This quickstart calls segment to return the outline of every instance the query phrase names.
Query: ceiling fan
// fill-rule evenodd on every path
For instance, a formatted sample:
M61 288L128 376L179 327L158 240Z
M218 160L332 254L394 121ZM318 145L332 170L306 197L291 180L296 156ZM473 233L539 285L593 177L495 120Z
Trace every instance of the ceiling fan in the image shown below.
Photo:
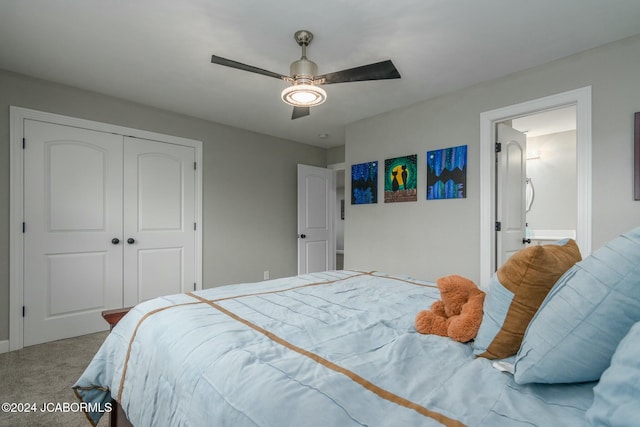
M302 55L300 59L292 63L290 67L290 77L215 55L212 55L212 63L280 79L293 84L282 91L281 97L284 102L293 106L292 120L309 115L309 108L322 103L326 100L326 92L320 86L325 84L390 79L396 79L401 77L391 60L383 61L327 74L317 75L317 65L306 57L306 48L312 41L313 35L309 30L299 30L294 35L295 40L302 49Z

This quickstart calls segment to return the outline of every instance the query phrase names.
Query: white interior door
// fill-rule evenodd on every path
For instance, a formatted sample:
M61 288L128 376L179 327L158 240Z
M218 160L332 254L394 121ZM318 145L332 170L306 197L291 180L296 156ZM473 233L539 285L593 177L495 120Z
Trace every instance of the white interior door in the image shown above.
M525 246L524 240L526 229L526 135L504 124L498 124L497 133L498 143L502 144L500 151L496 153L497 159L496 165L497 169L496 177L497 187L497 208L496 217L500 225L500 231L496 231L496 245L497 251L496 268L500 267L511 255Z
M159 296L195 290L196 277L195 248L196 241L195 184L195 149L191 147L125 137L124 186L124 305L129 306Z
M335 269L335 245L333 231L333 205L335 197L335 190L333 182L334 172L328 169L304 165L298 165L298 274L302 274Z
M25 122L24 179L25 204L24 245L25 258L24 281L24 346L105 330L107 326L100 314L102 310L122 307L122 242L112 243L113 238L121 239L122 225L122 136L30 120Z

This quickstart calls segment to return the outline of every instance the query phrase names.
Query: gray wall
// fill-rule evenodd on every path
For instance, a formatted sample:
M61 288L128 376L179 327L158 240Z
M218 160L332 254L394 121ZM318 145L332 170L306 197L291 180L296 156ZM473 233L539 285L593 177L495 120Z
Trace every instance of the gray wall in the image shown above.
M327 165L330 165L345 162L345 145L340 146L327 149Z
M60 114L203 141L203 287L209 287L233 283L262 280L264 270L270 270L272 278L297 274L297 163L326 167L327 150L225 126L117 99L0 70L0 341L8 339L9 301L9 198L10 192L9 105Z
M449 274L460 274L480 281L479 179L480 175L480 113L587 86L592 86L592 173L593 235L592 246L594 250L624 231L640 225L640 202L633 201L633 114L640 109L640 85L637 80L640 67L640 35L518 73L451 93L407 108L357 122L348 127L346 133L346 168L352 164L418 153L419 163L418 202L347 206L345 230L345 267L405 274L430 280ZM468 144L467 199L426 201L425 151L464 144Z
M527 160L527 176L532 179L535 195L531 209L525 217L530 230L576 230L576 215L577 203L575 195L576 184L576 131L572 130L535 137L527 138L527 152L537 151L541 154L539 159Z

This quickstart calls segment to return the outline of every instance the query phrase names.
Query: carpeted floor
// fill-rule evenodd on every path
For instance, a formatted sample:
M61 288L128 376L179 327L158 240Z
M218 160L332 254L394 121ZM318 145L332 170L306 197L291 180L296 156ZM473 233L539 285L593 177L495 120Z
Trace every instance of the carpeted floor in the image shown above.
M23 413L9 413L0 410L0 426L20 427L25 426L57 426L70 427L81 426L86 427L90 425L83 413L64 411L64 403L73 404L79 402L71 388L107 336L107 332L104 332L27 347L21 350L0 354L0 403L35 404L37 412ZM99 427L108 426L108 416L101 419ZM44 404L53 409L53 412L41 411ZM56 411L56 405L50 404L61 403L57 407L63 410Z

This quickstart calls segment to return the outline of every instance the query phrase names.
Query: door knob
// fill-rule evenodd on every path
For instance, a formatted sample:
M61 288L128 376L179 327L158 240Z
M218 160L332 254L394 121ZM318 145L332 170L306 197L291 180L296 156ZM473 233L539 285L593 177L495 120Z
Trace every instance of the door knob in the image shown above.
M529 238L523 238L522 241L523 244L529 244L531 243L531 239Z
M306 235L304 234L300 234L299 237L304 239L305 237L306 239Z
M111 242L112 244L116 245L120 243L120 240L117 238L113 238Z
M131 238L128 238L127 241L128 244L132 244L135 243L135 239Z

